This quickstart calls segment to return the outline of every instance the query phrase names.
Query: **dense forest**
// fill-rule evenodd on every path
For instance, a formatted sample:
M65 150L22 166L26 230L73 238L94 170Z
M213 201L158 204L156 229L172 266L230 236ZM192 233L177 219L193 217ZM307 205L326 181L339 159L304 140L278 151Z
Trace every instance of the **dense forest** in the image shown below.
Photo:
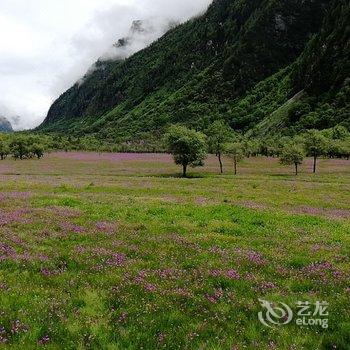
M203 132L214 120L222 120L236 131L254 138L278 134L292 136L308 129L327 129L339 125L350 129L349 103L350 99L349 57L350 49L350 6L348 0L306 0L256 0L252 1L214 0L206 13L172 29L149 47L124 60L108 61L99 60L94 70L61 96L52 106L45 121L37 130L44 132L68 133L75 137L90 135L120 143L156 143L169 125L179 123Z

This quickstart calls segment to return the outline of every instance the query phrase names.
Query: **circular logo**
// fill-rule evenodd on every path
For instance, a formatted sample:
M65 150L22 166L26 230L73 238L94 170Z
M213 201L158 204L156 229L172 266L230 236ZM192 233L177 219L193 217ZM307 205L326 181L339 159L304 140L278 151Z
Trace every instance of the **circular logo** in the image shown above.
M281 302L277 303L273 303L265 300L259 299L261 306L266 310L259 312L258 316L261 323L266 326L270 328L274 328L274 326L280 326L285 325L291 322L293 318L293 312L289 306Z

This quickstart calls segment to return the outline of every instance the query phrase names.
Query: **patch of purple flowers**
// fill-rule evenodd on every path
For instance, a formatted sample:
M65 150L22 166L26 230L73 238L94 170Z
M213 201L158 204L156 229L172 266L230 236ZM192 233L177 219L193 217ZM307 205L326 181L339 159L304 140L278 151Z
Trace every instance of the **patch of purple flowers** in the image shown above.
M2 326L0 324L0 344L4 344L8 342L6 329Z
M38 345L42 345L40 346L48 344L50 341L50 339L48 335L43 336L41 339L38 340Z
M336 280L343 280L346 276L344 272L335 268L332 264L332 263L325 261L321 262L318 262L312 263L302 269L301 272L303 276L307 276L312 278L316 278L320 279L323 283L329 283L329 279Z
M126 259L126 255L122 253L116 253L112 255L112 257L107 260L107 265L111 266L115 266L119 267L123 265L125 263Z
M124 323L126 320L128 316L128 313L126 312L121 312L123 313L119 316L118 321L120 323Z
M213 294L205 294L205 298L210 302L214 304L216 304L223 296L223 290L220 288L217 288Z
M0 209L0 226L5 226L14 223L22 223L26 224L31 222L32 221L24 216L29 213L29 210L25 208L20 208L12 211L8 212L5 211Z
M240 274L235 270L231 269L227 271L226 276L231 279L236 280L240 279Z
M96 223L96 228L98 231L110 234L114 233L114 232L116 228L115 224L107 222L100 222Z
M85 228L82 227L78 225L72 223L66 222L64 222L60 224L61 229L67 233L72 233L70 232L77 233L81 233L85 232Z
M247 252L247 257L249 261L255 263L257 265L264 265L266 264L266 260L263 258L261 254L255 251L252 250Z
M272 282L263 282L258 286L258 290L262 292L264 292L268 290L275 289L277 288L276 284L275 284Z
M156 287L156 286L150 283L145 283L144 285L144 289L148 292L155 292L157 288Z
M13 334L26 333L28 331L28 327L21 322L20 320L17 320L13 322L11 326L11 333Z

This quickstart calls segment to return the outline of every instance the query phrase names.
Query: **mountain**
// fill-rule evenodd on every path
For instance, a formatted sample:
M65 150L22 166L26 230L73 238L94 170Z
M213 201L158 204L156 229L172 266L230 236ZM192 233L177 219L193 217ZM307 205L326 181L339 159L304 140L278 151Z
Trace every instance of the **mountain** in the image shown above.
M350 129L350 9L349 1L336 1L328 10L322 27L318 34L313 36L300 57L290 68L290 72L287 76L288 82L276 82L278 89L282 85L290 91L289 96L294 96L278 108L268 113L261 123L255 126L254 130L261 134L267 134L276 130L291 134L297 133L305 129L317 128L324 129L340 124Z
M204 14L172 29L148 47L125 59L101 60L96 63L96 69L66 92L55 101L39 130L70 133L75 135L92 134L105 138L122 141L157 138L169 124L181 122L198 129L205 129L212 120L225 119L234 129L254 135L262 135L273 132L294 133L305 128L323 128L340 124L350 127L349 108L349 22L349 0L240 0L215 0Z
M1 116L0 117L0 132L13 132L13 129L11 124L5 117Z

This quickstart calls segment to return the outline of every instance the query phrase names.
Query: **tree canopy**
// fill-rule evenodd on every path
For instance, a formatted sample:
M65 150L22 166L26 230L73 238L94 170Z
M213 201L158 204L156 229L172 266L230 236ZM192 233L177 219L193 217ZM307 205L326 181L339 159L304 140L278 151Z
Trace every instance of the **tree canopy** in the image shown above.
M207 154L207 148L205 136L204 134L180 125L172 125L165 136L165 141L168 151L173 155L175 163L183 167L183 177L187 177L187 167L190 166L194 167L203 165Z

